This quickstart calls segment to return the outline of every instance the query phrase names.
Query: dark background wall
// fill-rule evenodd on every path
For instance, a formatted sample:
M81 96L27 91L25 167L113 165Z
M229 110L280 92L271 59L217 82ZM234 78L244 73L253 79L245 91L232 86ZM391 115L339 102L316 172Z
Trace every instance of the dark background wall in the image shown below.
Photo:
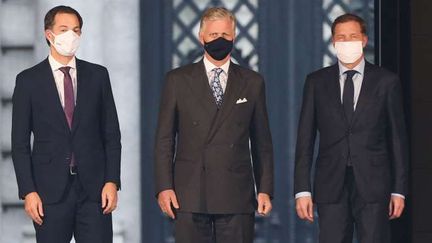
M411 118L412 172L412 235L413 243L427 243L432 242L432 212L431 208L432 202L432 100L432 78L431 74L432 60L432 1L428 0L411 0L411 32L410 36L411 44L411 97L410 101L411 113Z
M410 134L411 164L411 192L407 199L407 208L402 218L392 222L393 238L393 243L432 243L432 213L430 209L432 204L432 122L432 79L430 73L432 65L432 0L382 0L377 2L380 6L380 10L375 13L381 15L380 20L375 24L381 26L381 33L376 34L382 39L378 41L381 48L377 48L380 64L399 74L403 83L408 129Z
M409 134L412 134L412 121L411 117L412 111L412 102L411 89L413 82L411 75L412 72L411 67L411 30L410 25L411 21L410 4L410 0L376 0L375 5L375 15L376 19L375 24L375 50L376 64L386 68L398 74L401 80L403 88L406 119ZM391 224L392 230L392 243L408 243L412 242L412 204L413 194L407 195L405 212L400 219L392 220ZM412 173L410 178L413 178Z

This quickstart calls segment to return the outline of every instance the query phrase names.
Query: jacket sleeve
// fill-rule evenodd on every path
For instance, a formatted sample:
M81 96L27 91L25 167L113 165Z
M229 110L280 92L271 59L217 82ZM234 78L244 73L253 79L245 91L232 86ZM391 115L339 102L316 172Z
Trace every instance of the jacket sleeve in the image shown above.
M258 193L267 193L272 199L274 195L274 171L273 150L272 139L269 124L266 105L265 84L261 78L258 97L255 104L254 111L251 123L250 130L251 151L255 178L257 190Z
M311 192L310 174L313 157L314 147L317 130L316 125L314 93L312 78L308 76L305 83L304 88L302 105L298 128L295 158L294 181L294 194L301 192Z
M102 116L103 132L102 132L106 158L105 182L112 182L116 184L119 190L121 187L120 171L121 165L121 136L116 108L114 100L108 72L105 67L103 70L103 87L102 91L103 95L103 109Z
M22 75L19 74L16 79L16 85L14 90L12 102L13 102L12 119L12 157L17 180L19 193L19 198L23 199L28 193L36 191L35 185L33 179L31 163L31 158L30 137L32 129L32 115L31 94L29 88L25 86L25 80Z
M175 142L177 131L177 107L175 87L175 82L171 75L168 72L166 79L161 98L155 142L155 151L154 149L155 162L154 166L155 172L155 189L156 195L163 190L173 189L173 162L176 142Z
M387 97L387 106L389 125L389 135L390 137L389 142L391 154L390 158L393 164L392 168L393 170L392 174L393 178L392 193L398 193L406 196L408 193L408 154L407 133L405 123L405 119L402 102L402 96L401 87L399 79L395 76L395 81L392 82Z

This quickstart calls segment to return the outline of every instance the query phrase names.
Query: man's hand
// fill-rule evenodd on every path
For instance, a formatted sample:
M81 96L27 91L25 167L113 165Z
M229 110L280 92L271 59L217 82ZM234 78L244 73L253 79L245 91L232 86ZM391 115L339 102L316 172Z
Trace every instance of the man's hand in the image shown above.
M116 209L117 205L118 198L117 195L117 186L116 184L111 182L106 182L102 190L102 196L101 194L102 204L102 208L104 209L103 214L108 214L112 212Z
M42 218L44 217L43 208L42 202L37 192L31 192L25 196L25 203L24 201L25 210L27 214L36 224L41 225L42 225L43 221Z
M173 211L171 206L172 206L176 209L179 209L179 206L174 190L170 189L169 190L165 190L160 192L158 195L158 203L162 212L170 217L170 218L175 219L175 215Z
M389 207L389 218L392 220L400 217L404 209L405 203L405 202L404 198L392 195L390 200Z
M297 215L298 215L300 219L306 220L310 222L312 222L314 221L313 210L313 204L312 199L310 196L306 196L304 197L300 197L296 199L296 207Z
M265 216L269 214L272 209L272 205L271 200L269 195L265 193L259 193L257 198L258 204L258 210L257 208L258 214L260 214L261 216Z

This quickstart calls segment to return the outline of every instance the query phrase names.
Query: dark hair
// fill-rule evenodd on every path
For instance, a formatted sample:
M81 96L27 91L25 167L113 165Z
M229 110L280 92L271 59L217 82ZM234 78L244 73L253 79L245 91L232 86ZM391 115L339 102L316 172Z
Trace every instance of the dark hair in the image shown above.
M367 33L367 26L365 21L360 17L354 14L348 13L346 13L336 18L333 23L331 27L332 37L334 34L336 25L352 21L357 22L360 26L361 30L361 34L362 32L365 36Z
M45 16L44 21L44 30L50 29L53 27L54 23L55 16L60 13L74 14L78 19L80 27L81 29L83 25L83 21L82 18L78 12L74 9L68 6L60 5L61 6L57 6L49 10ZM50 43L47 38L47 44L50 45Z

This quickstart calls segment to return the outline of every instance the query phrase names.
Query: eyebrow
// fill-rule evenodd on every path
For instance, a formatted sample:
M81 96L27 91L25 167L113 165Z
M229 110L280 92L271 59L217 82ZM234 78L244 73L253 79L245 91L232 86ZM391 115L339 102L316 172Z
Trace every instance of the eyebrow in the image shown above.
M62 28L68 28L68 26L64 25L62 25L58 27ZM79 27L81 26L76 26L71 29L74 29L81 28Z

